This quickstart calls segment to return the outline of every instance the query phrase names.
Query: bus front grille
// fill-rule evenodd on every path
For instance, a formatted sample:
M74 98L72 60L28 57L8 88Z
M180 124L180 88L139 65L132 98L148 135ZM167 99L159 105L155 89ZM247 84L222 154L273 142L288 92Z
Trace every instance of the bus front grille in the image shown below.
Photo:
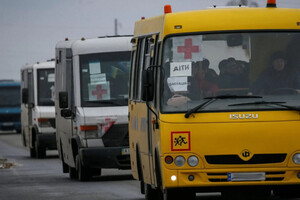
M105 147L116 147L125 146L129 146L129 139L128 128L128 124L114 124L104 135L102 138L103 142Z
M212 164L220 164L224 165L231 164L229 165L236 164L262 164L279 163L283 162L285 159L287 154L255 154L250 160L246 161L242 160L238 155L206 155L205 158L207 163Z
M0 114L0 122L19 122L20 120L20 114Z

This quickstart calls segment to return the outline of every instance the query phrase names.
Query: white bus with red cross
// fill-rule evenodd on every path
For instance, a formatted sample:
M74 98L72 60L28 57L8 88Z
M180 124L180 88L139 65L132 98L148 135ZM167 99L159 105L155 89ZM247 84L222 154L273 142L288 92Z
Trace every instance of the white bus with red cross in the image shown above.
M131 40L131 36L107 36L91 39L84 39L72 41L68 40L58 42L56 46L56 63L55 72L57 76L55 82L56 85L55 90L56 95L55 100L55 104L57 128L57 135L56 139L60 158L62 160L63 172L65 173L69 172L70 178L85 181L89 180L92 176L101 175L101 168L107 168L130 169L130 162L128 146L129 141L128 136L128 93Z

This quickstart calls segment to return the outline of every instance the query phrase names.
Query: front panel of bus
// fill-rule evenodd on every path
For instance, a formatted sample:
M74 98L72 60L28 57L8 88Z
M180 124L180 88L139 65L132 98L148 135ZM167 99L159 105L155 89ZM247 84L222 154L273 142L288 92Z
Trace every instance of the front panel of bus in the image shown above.
M163 182L165 187L179 187L241 185L263 185L300 184L300 149L299 144L300 136L298 131L300 127L299 103L300 99L300 31L285 30L238 31L198 32L169 35L164 39L161 71L160 100L160 122Z

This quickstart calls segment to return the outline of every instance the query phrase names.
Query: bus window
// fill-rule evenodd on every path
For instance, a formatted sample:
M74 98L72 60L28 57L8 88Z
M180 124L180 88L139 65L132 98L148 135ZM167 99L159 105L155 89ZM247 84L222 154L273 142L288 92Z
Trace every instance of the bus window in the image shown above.
M300 88L300 84L298 78L299 71L295 71L293 63L288 61L289 52L294 52L292 48L288 48L288 45L292 44L292 38L300 37L299 33L285 32L265 32L263 33L252 32L248 33L241 33L231 34L227 33L199 35L190 35L169 37L165 42L163 55L163 68L164 76L162 82L164 83L161 97L163 112L184 112L194 107L200 103L206 98L221 95L246 95L250 94L267 96L279 101L283 97L293 99L298 98L290 95L297 94ZM272 66L275 58L276 54L283 60L284 69L280 70L274 70ZM234 108L225 105L220 105L209 110L226 110ZM279 53L277 52L284 47Z

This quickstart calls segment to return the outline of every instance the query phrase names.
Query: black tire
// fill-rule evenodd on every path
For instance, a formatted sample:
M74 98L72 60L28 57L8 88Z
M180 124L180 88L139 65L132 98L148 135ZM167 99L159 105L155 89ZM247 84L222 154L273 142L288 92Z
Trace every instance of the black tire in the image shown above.
M36 151L34 147L32 148L30 148L30 157L32 158L36 158Z
M89 181L91 178L91 172L89 168L82 165L82 164L79 154L77 154L76 157L76 169L78 173L78 180L81 181Z
M300 186L288 186L290 187L286 187L278 188L273 190L274 195L279 197L282 198L299 198L300 196Z
M254 188L246 189L240 188L242 189L238 189L232 190L222 191L222 199L229 200L238 200L242 199L249 200L264 200L269 199L269 198L271 195L271 191L270 189L262 188Z
M46 150L45 148L40 146L39 144L38 137L35 141L35 146L36 158L41 159L41 158L45 158L46 156Z
M195 200L196 196L195 192L183 190L173 189L165 189L162 195L162 200L171 200L182 199Z
M69 171L69 166L64 162L64 158L62 146L61 142L60 141L59 151L60 149L59 153L60 151L60 155L59 155L62 162L62 167L63 173L68 173Z
M68 173L69 171L69 167L62 159L62 167L63 173Z
M69 178L73 180L77 179L78 178L78 174L75 168L68 166L69 170L68 168L69 174Z
M157 200L161 199L161 196L160 189L150 187L152 186L148 184L144 184L145 196L145 200Z
M91 170L91 176L101 176L102 172L102 169L100 168L91 168L90 172Z

